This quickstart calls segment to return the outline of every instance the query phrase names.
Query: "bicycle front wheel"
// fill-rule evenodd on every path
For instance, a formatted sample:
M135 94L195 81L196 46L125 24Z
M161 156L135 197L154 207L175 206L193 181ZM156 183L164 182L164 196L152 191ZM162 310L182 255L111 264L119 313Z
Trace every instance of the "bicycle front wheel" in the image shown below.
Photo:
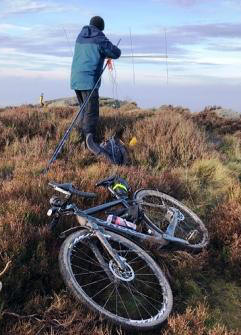
M60 270L66 284L74 295L78 299L93 310L99 313L113 322L127 328L143 330L158 326L167 318L172 308L173 300L171 289L168 282L160 268L156 263L144 250L128 239L110 231L105 231L105 236L113 249L121 258L125 264L125 270L121 270L94 234L86 230L82 230L72 234L65 240L60 250L59 259Z
M168 217L168 210L177 209L181 218L178 222L175 230L174 237L178 238L184 242L186 246L194 249L204 248L208 243L208 232L204 224L201 220L196 214L183 204L174 198L168 195L158 191L147 189L144 190L141 190L136 193L135 198L139 205L142 210L147 217L156 227L156 231L163 235L163 233L166 233L169 225L170 221Z

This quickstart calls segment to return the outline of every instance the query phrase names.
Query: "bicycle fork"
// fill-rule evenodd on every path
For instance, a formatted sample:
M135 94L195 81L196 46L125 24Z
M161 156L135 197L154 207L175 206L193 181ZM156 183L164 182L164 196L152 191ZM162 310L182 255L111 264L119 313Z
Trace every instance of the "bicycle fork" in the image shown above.
M119 255L114 251L109 242L107 238L108 237L108 233L101 227L96 224L96 223L91 221L86 218L81 217L77 215L77 219L81 226L84 226L93 232L94 235L98 238L102 245L106 250L118 266L123 272L126 268L126 264L125 263ZM106 271L106 264L104 260L97 247L95 249L94 247L96 257L100 262L100 263L104 268Z

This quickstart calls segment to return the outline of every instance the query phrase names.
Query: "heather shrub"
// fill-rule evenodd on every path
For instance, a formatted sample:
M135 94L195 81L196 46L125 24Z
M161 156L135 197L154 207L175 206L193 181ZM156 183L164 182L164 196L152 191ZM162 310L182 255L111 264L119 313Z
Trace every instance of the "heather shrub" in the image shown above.
M44 138L45 140L56 139L56 134L56 133L61 135L66 129L69 124L71 118L74 114L75 110L72 108L60 108L52 109L50 108L45 111L41 111L35 108L30 108L18 107L20 108L9 109L5 109L5 111L1 113L0 118L0 149L2 149L6 144L7 146L15 140L25 138L29 140L35 136L39 136ZM57 140L59 140L58 136Z
M139 188L151 188L165 192L186 203L201 215L211 234L211 242L208 249L196 254L186 250L180 250L179 246L173 244L162 250L154 248L153 255L170 280L174 295L174 310L165 329L157 330L156 334L181 334L236 335L235 331L228 331L222 324L228 325L228 313L231 321L230 330L241 329L236 312L240 303L240 204L239 161L238 140L226 137L224 141L225 145L217 152L207 136L192 120L191 113L180 108L163 108L156 110L124 110L128 107L119 110L107 109L103 111L98 134L101 140L110 136L119 127L124 128L123 140L127 146L133 136L137 136L137 144L130 150L130 162L128 166L114 166L95 157L79 143L79 136L77 130L72 132L61 153L46 175L41 174L76 111L72 108L46 108L42 111L28 107L4 109L0 115L0 148L1 152L0 165L0 270L11 260L11 264L1 279L3 286L0 300L1 334L86 334L105 335L126 333L104 323L74 299L66 291L58 269L58 252L62 241L58 236L62 231L76 225L74 218L67 216L53 232L49 232L46 212L49 207L48 200L55 192L47 186L49 181L64 182L71 182L80 190L99 193L97 199L89 200L73 197L73 201L81 208L97 205L110 199L108 191L102 188L96 189L94 184L101 179L116 174L127 179L133 192ZM222 310L222 299L230 300L230 304L225 303L225 311ZM220 276L226 277L220 282ZM230 286L226 285L229 279ZM215 300L218 294L220 299Z
M216 207L214 211L212 212L212 216L210 222L210 230L212 234L213 238L218 240L225 244L230 244L233 235L236 234L241 235L241 204L237 201L228 201L230 202L225 202Z
M36 134L40 135L45 136L49 133L49 134L53 134L55 130L54 125L47 119L48 115L32 109L23 110L19 109L21 110L14 111L1 113L0 118L1 123L6 129L10 129L12 132L12 136L19 138L26 136L30 138L36 135Z
M120 129L124 129L123 140L127 146L132 137L136 135L134 126L138 123L138 121L150 119L155 113L151 110L135 110L135 112L131 111L123 111L122 109L116 110L112 110L109 111L103 110L101 119L100 120L98 128L98 135L101 140L109 138L116 130ZM142 138L139 138L139 142L142 142Z
M234 273L240 273L241 267L241 206L238 201L228 201L230 202L221 203L212 213L210 220L210 232L213 242L218 250L215 257L216 257L226 264L227 271L231 271Z
M129 111L133 112L132 113L139 109L136 103L134 102L126 102L128 103L124 104L120 107L120 110L124 112Z
M208 146L205 138L205 134L196 127L191 120L185 118L178 114L172 114L161 112L152 117L147 120L142 120L136 123L134 127L133 132L137 138L139 143L132 152L133 158L136 163L154 171L177 166L189 166L194 161L199 158L205 157L208 153Z
M240 234L234 233L232 237L232 239L229 251L231 264L237 267L237 272L240 273L241 267L241 238Z
M209 132L218 135L233 134L238 133L236 134L240 134L241 128L241 119L229 119L216 114L216 112L212 110L205 110L201 112L193 114L192 117L193 121L199 125L200 126L204 128Z

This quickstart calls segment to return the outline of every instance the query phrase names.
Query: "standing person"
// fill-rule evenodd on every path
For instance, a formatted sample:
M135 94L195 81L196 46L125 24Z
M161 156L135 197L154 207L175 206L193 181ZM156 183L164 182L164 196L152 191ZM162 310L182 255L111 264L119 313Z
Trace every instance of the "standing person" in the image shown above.
M120 57L121 53L120 49L112 44L106 37L103 32L105 25L104 21L100 16L95 16L91 18L89 25L83 27L76 41L71 72L71 89L75 90L79 104L81 105L94 87L98 80L102 72L105 58L109 58L116 59ZM91 138L95 138L97 125L99 118L99 88L101 83L100 80L90 99L85 109L77 120L76 124L82 138L90 134L91 134Z
M44 98L44 93L41 93L40 98L40 106L43 107L44 107L44 100L43 102Z

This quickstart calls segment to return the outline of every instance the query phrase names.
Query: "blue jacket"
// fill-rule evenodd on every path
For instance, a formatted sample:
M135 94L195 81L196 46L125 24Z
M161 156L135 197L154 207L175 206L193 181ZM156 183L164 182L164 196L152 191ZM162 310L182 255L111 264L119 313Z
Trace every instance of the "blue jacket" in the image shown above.
M120 49L112 44L106 37L103 32L94 26L90 25L88 26L84 26L78 37L76 41L74 55L72 63L71 76L71 89L78 90L89 90L93 88L101 74L105 58L109 58L116 59L120 57L121 53ZM99 88L101 83L99 82L97 88Z

